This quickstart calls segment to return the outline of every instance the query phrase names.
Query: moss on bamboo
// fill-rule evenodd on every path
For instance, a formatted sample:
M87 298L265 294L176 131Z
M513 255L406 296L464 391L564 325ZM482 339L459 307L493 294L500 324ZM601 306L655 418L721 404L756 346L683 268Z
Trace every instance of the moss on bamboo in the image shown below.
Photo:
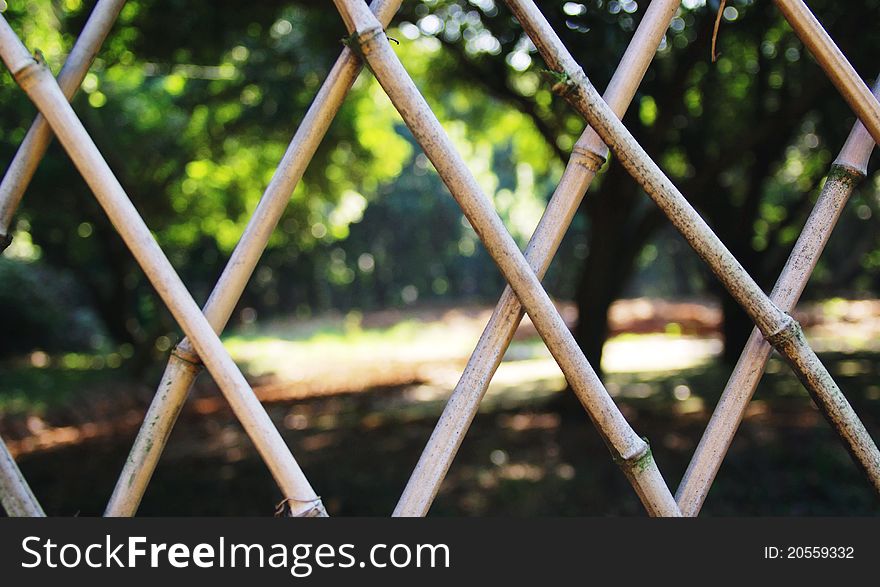
M359 34L356 30L349 35L340 39L340 42L351 50L361 61L365 61L364 55L360 45Z
M373 71L368 61L365 56L363 45L372 40L381 33L390 41L399 44L398 40L387 36L384 30L378 31L377 29L374 33L367 36L371 31L366 31L362 32L354 31L349 35L340 39L341 43L352 51L371 72Z
M560 72L548 69L542 69L541 72L548 80L551 84L551 91L560 96L564 96L574 89L576 84L574 82L571 76L565 71Z
M626 470L628 469L636 472L641 473L651 466L653 459L650 443L646 437L641 437L645 444L645 449L637 455L629 458L625 458L616 453L612 455L613 460L617 465Z
M653 464L653 455L650 443L646 437L642 437L646 444L646 451L633 462L633 469L641 474Z
M839 182L845 184L848 189L854 189L859 182L863 179L864 175L859 171L846 165L836 163L832 164L826 177L826 183L831 182Z

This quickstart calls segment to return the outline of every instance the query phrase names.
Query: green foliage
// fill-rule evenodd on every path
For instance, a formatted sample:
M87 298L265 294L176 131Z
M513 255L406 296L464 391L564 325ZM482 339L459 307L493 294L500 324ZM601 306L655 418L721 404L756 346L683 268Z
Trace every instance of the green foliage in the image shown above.
M0 356L18 350L39 347L48 350L77 348L82 349L92 349L100 346L102 339L95 334L101 332L94 316L85 306L81 290L68 272L59 272L36 262L30 262L8 258L0 258L0 315L2 334L0 338Z
M728 1L718 40L719 60L712 64L708 50L718 2L683 1L639 90L624 122L754 277L769 290L799 232L822 179L853 122L852 114L771 2ZM605 335L608 304L620 295L671 295L718 294L725 299L725 334L735 354L748 334L749 323L702 264L627 176L612 162L596 180L596 193L588 197L545 281L554 292L578 296L582 321L578 333L595 365ZM401 30L435 40L447 50L433 69L437 91L447 78L462 78L532 119L543 140L563 161L584 125L563 99L554 98L549 90L562 80L548 73L537 51L499 1L432 0L406 6ZM560 38L599 89L606 86L647 3L585 0L578 2L546 1L539 6ZM853 202L864 202L848 208L806 295L813 296L845 291L847 295L874 295L880 282L870 250L877 248L876 199L867 184ZM864 34L863 22L880 15L880 2L864 0L857 5L817 1L810 6L862 74L876 73L869 56L876 50L876 37ZM583 264L583 278L572 277L572 263ZM856 241L859 259L844 259L854 250L845 243ZM734 324L743 325L739 335L727 329Z
M246 8L232 0L133 0L127 3L73 105L198 302L205 301L301 120L341 48L345 30L336 12L310 2L261 2ZM729 1L720 35L718 63L708 61L708 41L715 4L684 1L624 121L760 282L771 282L797 235L813 195L852 121L851 114L769 2ZM244 297L238 317L397 305L442 298L494 298L504 282L372 75L361 75L296 190ZM584 123L541 77L546 68L519 26L500 3L490 0L426 0L406 3L389 30L395 50L519 244L525 246ZM148 347L177 329L61 149L51 147L17 216L16 232L40 248L40 266L73 273L109 338ZM590 297L579 274L584 263L603 275L603 301L625 293L700 294L713 286L701 264L656 215L656 210L612 163L600 175L546 279L556 295ZM543 2L541 8L598 88L605 87L644 9L644 2ZM869 181L840 222L849 237L833 237L810 292L870 293L878 289L876 198ZM5 16L30 48L39 48L57 72L93 5L89 1L10 1ZM880 9L877 0L862 0L858 11L818 0L813 7L860 71L870 72L874 39L859 33L861 24ZM35 111L5 71L0 91L0 157L10 160ZM842 263L855 240L860 258Z
M341 47L327 31L342 30L336 15L307 4L262 3L256 11L222 3L165 1L157 3L128 2L73 104L160 243L197 298L204 301L259 200L302 117ZM242 304L251 312L271 313L407 303L447 295L495 295L502 285L473 234L412 140L381 88L370 75L361 75L295 192ZM113 339L149 346L174 326L60 148L52 147L18 215L17 233L33 237L48 264L72 269L85 284ZM495 195L500 211L523 245L537 222L545 193L560 169L527 115L495 105L467 83L451 83L432 104L487 193ZM12 2L6 16L31 48L39 46L57 71L91 8L73 0L59 4ZM11 157L34 110L11 82L0 88L5 103L16 107L4 109L3 155ZM404 42L396 48L419 84L431 85L440 47L427 38L412 39L399 32Z

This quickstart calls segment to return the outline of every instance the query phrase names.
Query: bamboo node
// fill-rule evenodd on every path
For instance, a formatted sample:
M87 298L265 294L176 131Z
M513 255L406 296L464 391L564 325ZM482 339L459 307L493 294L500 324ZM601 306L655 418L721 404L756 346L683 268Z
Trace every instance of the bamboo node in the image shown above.
M779 349L802 335L802 331L800 323L787 313L783 313L783 317L782 322L775 332L765 336L765 340L773 347Z
M385 35L390 41L391 39L381 27L376 26L353 32L347 37L342 37L341 42L354 53L369 67L365 55L371 51L370 44L376 40L381 35ZM395 43L399 44L399 40L393 39Z
M635 449L628 454L617 453L612 455L613 461L622 468L633 467L640 472L644 470L652 459L652 455L649 440L645 437L640 437L642 443L630 448Z
M646 437L641 437L645 444L645 448L641 455L637 457L633 463L633 467L637 472L641 473L650 467L653 462L653 454L651 448L650 443Z
M316 496L315 498L306 500L294 498L286 498L282 500L275 506L274 517L301 517L305 518L312 517L329 517L324 507L320 496ZM304 504L311 504L312 507L298 514L293 514L292 504Z
M172 349L170 355L190 365L201 370L204 366L199 356L195 353L184 348L181 348L180 343Z
M34 83L35 79L41 74L49 71L38 49L35 54L39 56L32 59L22 67L13 72L13 76L17 83L26 91Z
M551 91L561 97L563 97L573 90L575 85L569 73L565 71L559 72L548 69L542 69L541 72L548 80L551 84Z
M576 144L572 149L570 160L582 166L595 173L602 167L606 160L606 154L597 152L591 148Z
M832 164L826 177L826 182L833 181L845 182L847 187L854 188L866 175L865 171L847 163L837 161Z

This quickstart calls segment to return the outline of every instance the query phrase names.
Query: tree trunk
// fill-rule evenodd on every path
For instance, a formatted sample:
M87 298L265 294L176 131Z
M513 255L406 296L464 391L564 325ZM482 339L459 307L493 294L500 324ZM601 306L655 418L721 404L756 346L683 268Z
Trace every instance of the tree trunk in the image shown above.
M610 306L621 294L635 268L636 258L659 224L662 216L655 207L644 201L644 196L622 167L613 165L606 174L599 192L590 196L587 202L590 219L589 246L576 296L578 311L578 321L575 331L575 337L597 374L602 377L601 362L603 347L609 333L608 312Z
M613 277L622 273L614 267L617 248L613 234L614 230L610 224L601 224L594 227L589 237L590 246L589 253L585 261L576 295L578 314L578 320L575 330L575 337L595 371L602 377L601 362L603 347L608 335L608 310L623 285L618 283L612 283Z
M724 341L722 359L729 366L735 365L741 354L754 325L752 321L742 308L725 290L720 296L722 315L722 336Z
M722 356L724 363L731 367L736 364L754 326L754 322L723 286L717 283L722 313L721 333L724 341ZM739 223L719 231L722 239L737 259L753 279L766 290L767 273L763 268L761 253L752 249L751 238L753 232L752 225L758 212L749 212Z

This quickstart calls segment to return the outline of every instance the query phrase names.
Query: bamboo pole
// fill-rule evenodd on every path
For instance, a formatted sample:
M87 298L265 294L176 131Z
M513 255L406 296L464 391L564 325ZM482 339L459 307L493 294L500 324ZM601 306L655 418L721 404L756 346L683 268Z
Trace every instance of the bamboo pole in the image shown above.
M843 97L866 127L876 143L880 141L880 103L837 46L833 40L813 14L803 0L774 0L781 13L804 44L809 50Z
M13 216L52 138L51 129L42 116L38 114L21 144L0 184L0 253L12 240L9 231ZM116 20L126 0L98 0L83 29L66 60L57 78L57 82L69 102L75 95L87 73L92 62Z
M523 309L512 289L508 285L504 291L433 431L394 511L394 516L422 516L426 515L476 414L493 375L497 370L523 316ZM592 128L588 127L576 143L562 177L525 251L525 258L539 278L543 278L561 241L597 171L606 159L607 148ZM620 118L625 113L666 31L680 4L680 0L655 0L650 3L605 92L604 99Z
M856 462L862 469L876 490L880 493L880 452L857 415L824 366L804 339L801 327L793 318L778 308L760 288L679 191L648 155L600 96L533 2L526 0L505 0L557 78L552 90L568 101L598 133L624 167L656 203L757 325L766 339L786 359L839 435Z
M875 143L861 122L857 121L838 156L832 165L818 199L771 293L771 300L785 311L791 311L795 306L853 190L866 176L867 164ZM677 500L684 515L697 516L703 504L763 373L772 348L755 328L751 334L724 390L678 489ZM874 88L875 95L880 95L880 82Z
M0 438L0 503L8 516L13 517L44 517L45 515L38 501L31 490L3 440Z
M489 199L485 196L387 41L382 26L361 0L333 0L347 24L354 31L348 42L360 52L454 197L525 308L545 342L648 511L653 515L681 515L656 465L646 441L638 437L617 408L593 370L531 268L502 223Z
M224 329L262 253L294 190L362 67L360 59L348 48L344 48L298 128L205 306L204 313L208 321L218 334ZM148 484L191 387L203 367L189 339L184 338L172 352L160 383L105 511L106 516L131 516L135 514ZM398 9L402 0L375 0L373 8L381 22L388 24Z
M0 17L0 55L15 79L45 117L56 135L162 299L194 345L275 478L295 515L326 515L320 501L277 430L238 369L224 349L221 342L190 295L74 112L48 68L30 55L4 18Z

